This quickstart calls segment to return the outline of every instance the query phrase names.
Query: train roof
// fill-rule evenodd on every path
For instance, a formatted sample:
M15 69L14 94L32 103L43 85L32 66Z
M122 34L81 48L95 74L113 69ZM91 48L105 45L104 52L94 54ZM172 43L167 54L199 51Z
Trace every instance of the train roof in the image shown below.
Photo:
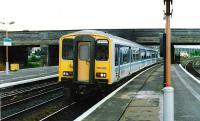
M96 30L80 30L82 31L78 31L70 34L98 34L103 35L109 37L113 39L116 39L121 40L128 43L132 43L136 45L137 47L142 48L148 50L155 50L153 48L147 47L139 44L133 41L119 37L105 32Z

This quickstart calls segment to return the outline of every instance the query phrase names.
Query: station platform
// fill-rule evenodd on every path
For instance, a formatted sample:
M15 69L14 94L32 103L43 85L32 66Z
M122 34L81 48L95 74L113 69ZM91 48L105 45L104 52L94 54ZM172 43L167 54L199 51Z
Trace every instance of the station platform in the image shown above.
M86 121L139 121L137 120L159 121L162 117L162 102L163 96L162 98L163 78L163 66L161 65L157 65L140 74L139 76L135 77L124 85L112 93L110 94L83 114L74 121L78 121L81 120Z
M174 120L177 121L200 121L200 99L200 80L196 78L188 72L180 65L175 64L177 65L172 65L171 71L172 77L172 85L174 88L174 112L175 112L174 116L175 116Z
M58 76L58 67L56 66L47 66L45 67L32 68L26 69L22 69L18 71L12 72L11 70L8 75L4 72L0 72L0 88L3 88L11 85L11 86L27 82L27 83L33 81L41 80L44 79L53 78ZM21 82L22 81L24 82Z

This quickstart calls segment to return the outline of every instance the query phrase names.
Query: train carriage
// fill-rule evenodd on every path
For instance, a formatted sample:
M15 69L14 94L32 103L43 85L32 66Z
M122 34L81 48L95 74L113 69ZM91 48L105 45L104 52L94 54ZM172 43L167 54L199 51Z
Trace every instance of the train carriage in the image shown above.
M106 33L100 31L90 30L83 30L85 31L80 31L65 35L60 38L59 43L59 81L61 81L65 84L67 88L76 87L77 89L81 86L98 85L111 85L115 83L137 71L156 62L158 56L158 52L150 48L145 47L134 42Z

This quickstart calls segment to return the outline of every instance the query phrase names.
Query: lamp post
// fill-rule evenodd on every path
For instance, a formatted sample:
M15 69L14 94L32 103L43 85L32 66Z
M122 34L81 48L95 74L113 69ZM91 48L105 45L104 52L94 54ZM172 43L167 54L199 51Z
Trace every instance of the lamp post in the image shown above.
M9 74L9 54L8 56L9 50L8 45L6 45L6 74ZM11 25L15 23L16 22L13 21L9 22L5 23L7 22L0 22L1 24L5 25ZM6 26L6 38L8 38L8 27Z
M165 62L166 70L166 85L167 87L171 86L171 67L170 69L171 65L171 36L170 21L170 17L172 14L173 9L171 9L172 1L173 0L164 0L164 4L166 8L164 11L165 15L166 22L166 26L165 30L166 34L166 64Z
M174 121L174 90L171 86L171 35L170 22L170 18L172 14L173 9L172 8L172 0L164 0L164 4L165 8L164 9L164 13L166 21L165 31L166 33L165 52L165 77L166 87L164 87L163 92L164 92L163 103L163 121Z

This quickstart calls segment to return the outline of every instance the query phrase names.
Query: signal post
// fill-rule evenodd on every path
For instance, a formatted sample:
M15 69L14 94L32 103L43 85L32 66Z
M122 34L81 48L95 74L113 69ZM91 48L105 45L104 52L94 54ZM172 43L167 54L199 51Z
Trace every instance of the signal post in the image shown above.
M165 10L164 10L166 21L166 27L165 29L166 35L165 56L165 82L166 82L165 86L163 90L164 94L163 101L163 121L174 121L174 90L172 86L171 85L171 35L170 20L172 13L172 7L171 9L172 4L172 0L164 0Z

